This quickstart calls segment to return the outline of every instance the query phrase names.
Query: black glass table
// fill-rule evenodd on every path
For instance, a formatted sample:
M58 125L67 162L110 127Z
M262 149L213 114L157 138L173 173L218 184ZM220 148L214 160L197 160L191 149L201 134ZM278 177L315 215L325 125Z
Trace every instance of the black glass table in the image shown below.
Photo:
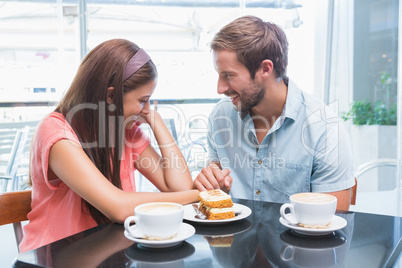
M14 267L334 267L392 267L401 262L400 258L402 247L401 237L402 231L402 218L372 214L338 211L337 216L343 218L347 223L346 227L324 235L314 236L298 233L282 225L279 221L279 209L282 204L245 200L234 200L234 202L247 206L252 210L252 214L247 218L227 224L203 224L190 221L184 221L194 226L197 233L179 244L168 248L150 248L144 247L126 238L123 225L111 223L102 225L63 239L42 247L19 255L14 262Z

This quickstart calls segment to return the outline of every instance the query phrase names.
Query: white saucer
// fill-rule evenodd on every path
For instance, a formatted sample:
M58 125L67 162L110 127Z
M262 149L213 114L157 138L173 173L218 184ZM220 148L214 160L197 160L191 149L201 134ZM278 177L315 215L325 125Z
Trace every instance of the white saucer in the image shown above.
M334 215L331 226L328 228L322 229L318 229L306 228L302 227L292 224L289 223L281 217L280 218L279 220L281 224L287 227L300 234L314 236L318 236L327 235L332 233L343 228L347 225L347 221L343 218L336 215Z
M248 217L252 212L250 208L244 205L235 203L233 205L234 211L240 211L242 212L233 218L221 220L213 220L201 219L195 218L196 213L195 213L194 209L191 204L184 206L184 219L193 222L205 224L219 224L232 222L240 220Z
M124 234L126 238L135 242L139 244L144 247L153 248L162 248L171 247L179 244L183 241L189 238L195 234L195 228L189 224L185 223L182 223L179 233L177 235L170 239L162 240L149 240L141 238L135 238L131 236L130 235L125 229ZM136 230L136 226L135 225L130 228L133 228L135 233Z

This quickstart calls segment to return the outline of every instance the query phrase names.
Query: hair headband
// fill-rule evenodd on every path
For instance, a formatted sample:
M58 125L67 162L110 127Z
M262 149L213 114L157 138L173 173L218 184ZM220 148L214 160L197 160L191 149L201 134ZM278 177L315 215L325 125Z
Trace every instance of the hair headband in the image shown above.
M125 81L126 80L136 72L143 66L151 59L149 55L141 48L127 63L124 72L123 77L123 81Z

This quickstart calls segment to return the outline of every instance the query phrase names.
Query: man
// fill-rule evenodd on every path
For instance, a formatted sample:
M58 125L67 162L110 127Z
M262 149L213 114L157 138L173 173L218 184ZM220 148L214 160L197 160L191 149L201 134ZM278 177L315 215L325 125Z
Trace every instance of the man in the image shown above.
M286 76L288 44L285 34L277 25L263 21L257 17L246 16L237 19L221 29L215 36L211 44L216 69L219 75L218 82L218 93L226 96L216 106L210 116L208 140L211 166L204 168L194 181L194 186L200 190L220 188L230 192L232 197L277 202L288 202L290 195L299 192L324 192L334 194L338 199L338 209L348 209L350 202L350 188L354 185L352 156L349 138L339 118L321 102L303 92ZM227 170L231 171L230 177Z

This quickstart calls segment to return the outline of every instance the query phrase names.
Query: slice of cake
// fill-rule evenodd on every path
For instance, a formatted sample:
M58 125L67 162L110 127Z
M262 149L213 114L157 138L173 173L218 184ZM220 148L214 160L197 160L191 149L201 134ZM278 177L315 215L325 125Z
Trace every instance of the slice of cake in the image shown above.
M221 190L207 190L209 191L204 191L199 194L200 203L199 206L199 210L206 216L208 220L216 220L227 219L235 217L231 196Z

